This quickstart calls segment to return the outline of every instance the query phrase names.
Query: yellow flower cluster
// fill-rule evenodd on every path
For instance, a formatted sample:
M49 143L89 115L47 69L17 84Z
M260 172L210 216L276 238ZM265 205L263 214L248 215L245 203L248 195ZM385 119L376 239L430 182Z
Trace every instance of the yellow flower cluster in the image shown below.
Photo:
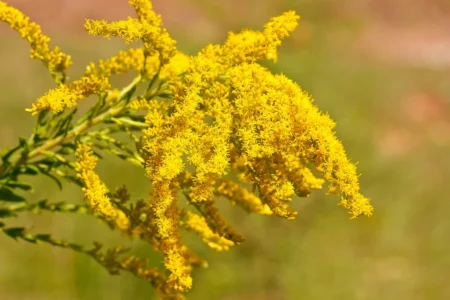
M360 194L356 167L349 160L341 143L334 133L334 123L327 115L320 112L311 99L298 85L282 75L275 75L257 63L261 59L277 60L277 49L283 40L296 28L299 18L292 10L270 20L261 31L245 30L239 33L230 33L224 45L208 45L196 55L190 57L176 50L175 42L162 26L161 17L153 12L151 3L147 0L129 0L138 17L115 22L86 20L85 27L90 34L122 37L126 43L142 39L143 47L120 52L112 58L89 64L83 77L71 83L59 86L38 99L30 110L34 114L43 109L49 109L55 113L76 105L76 101L91 94L107 92L106 102L112 104L124 91L110 90L109 76L134 70L139 73L138 80L159 81L159 88L153 89L152 83L144 94L133 98L122 108L134 111L146 110L145 124L139 123L143 136L138 145L138 153L145 161L145 168L152 185L147 204L141 202L129 211L117 209L107 196L107 188L94 171L97 160L88 146L80 145L76 151L77 160L76 169L85 186L83 190L90 205L107 218L114 219L117 226L132 237L139 236L164 255L164 265L170 273L160 289L166 295L189 290L192 285L191 270L200 264L199 259L182 243L180 229L194 232L213 249L226 250L244 240L222 217L215 203L218 197L225 197L234 205L241 207L250 213L279 216L292 220L298 214L290 206L293 196L305 197L328 182L330 192L340 194L342 206L348 209L351 219L360 215L371 215L373 208L367 198ZM25 25L16 25L5 11L15 11L0 3L0 16L20 31ZM181 193L200 214L178 208ZM224 178L232 170L240 180L234 181ZM39 52L49 49L39 45ZM251 193L246 185L253 186Z
M165 64L160 67L160 62L157 54L146 56L143 48L131 48L126 51L121 51L115 56L106 60L100 60L97 64L98 66L91 62L86 69L85 76L89 76L94 75L100 77L109 77L112 75L120 75L132 70L134 70L142 74L145 79L152 79L157 73L159 79L166 80L177 77L188 69L189 63L189 58L183 52L178 52Z
M85 186L83 189L84 194L87 201L93 209L93 210L102 214L108 219L114 220L118 228L125 231L129 228L130 224L128 217L120 210L114 207L107 195L108 190L105 184L100 179L94 170L96 166L98 158L94 156L89 146L82 144L80 144L77 149L76 153L77 161L76 165L77 177L81 179Z
M250 30L245 30L237 34L233 33L229 33L228 38L224 45L221 48L222 55L221 60L224 60L228 66L248 62L254 62L263 59L269 59L277 62L277 47L281 45L281 41L285 38L297 27L299 18L294 11L289 11L280 16L272 18L265 26L263 32L258 32Z
M195 172L188 181L188 200L201 212L205 219L194 218L191 222L192 230L200 227L199 222L209 227L206 232L196 229L205 241L210 231L231 242L238 243L242 240L225 222L215 206L214 196L223 195L249 211L267 214L273 214L293 220L297 213L288 206L293 195L306 196L314 189L320 189L325 181L314 176L306 164L315 163L318 170L331 185L340 189L343 199L341 203L350 210L351 218L361 214L370 215L373 210L368 199L360 195L355 167L347 159L344 150L332 131L334 124L327 116L320 113L311 100L298 86L281 75L274 75L255 62L262 59L276 59L276 49L282 40L296 27L298 18L293 11L271 19L262 32L246 30L238 34L230 34L224 45L209 45L196 56L190 58L189 67L180 80L170 82L173 97L172 114L156 109L149 109L146 120L149 128L144 130L147 155L147 172L154 186L154 203L159 232L167 238L168 229L177 230L172 219L176 215L168 212L169 204L175 202L172 183L180 183L180 176L186 176L184 156L195 168ZM219 180L231 168L258 189L259 197L249 195L245 188ZM170 248L162 250L166 257L179 257L179 253Z
M245 209L248 213L255 213L263 215L272 215L273 213L267 205L262 203L260 199L256 195L234 181L222 179L218 180L218 185L214 193L217 196L223 196L229 199L233 205L238 205Z
M131 70L135 70L139 72L139 73L143 71L146 64L144 53L143 49L139 48L131 48L126 51L121 51L115 56L111 58L104 60L100 60L97 64L98 66L91 62L86 69L85 76L93 75L101 77L109 77L112 75L120 75L125 73ZM158 67L155 63L151 64L150 63L148 72L152 75L146 77L151 78L156 72Z
M358 180L355 166L349 162L342 145L333 132L334 123L328 116L323 114L312 104L312 100L293 82L282 75L273 75L266 69L257 64L244 64L230 69L227 73L234 97L234 104L236 108L236 134L241 137L242 147L242 155L246 164L249 168L248 177L259 186L261 195L274 212L285 217L291 217L295 216L282 204L295 194L301 196L313 189L320 188L322 180L315 178L309 170L305 168L304 164L310 162L315 164L317 169L329 183L332 190L338 189L343 197L341 204L350 210L351 217L355 217L362 214L369 215L373 212L368 199L359 194Z
M85 23L85 28L90 35L101 35L106 37L113 36L118 36L124 39L127 44L136 40L142 40L147 54L158 53L162 64L167 63L176 52L176 41L172 39L165 28L161 28L162 22L161 17L152 10L152 6L150 2L146 0L129 0L130 5L134 7L138 17L137 19L129 17L128 19L114 22L108 22L104 20L91 20L87 19Z
M4 1L0 1L0 21L6 22L11 28L19 33L21 37L29 42L31 46L31 58L41 60L47 67L54 78L60 83L65 78L65 74L59 75L58 74L63 72L72 65L71 57L64 53L57 47L50 49L49 46L50 38L43 34L39 25L30 21L30 19L17 9L7 5Z
M36 115L40 111L47 109L49 109L54 113L58 113L62 111L66 108L76 106L77 101L86 97L92 94L96 94L104 92L110 88L109 79L105 77L89 76L85 76L80 79L68 84L62 85L50 90L33 104L31 109L27 109L32 115Z
M188 70L189 66L189 57L185 54L179 51L177 51L175 55L171 58L167 64L163 65L160 71L159 76L160 79L163 80L175 79L180 75Z
M132 48L125 51L121 51L114 57L104 60L100 60L97 64L91 63L87 66L84 77L69 84L59 86L51 90L37 100L28 111L34 115L42 110L49 109L54 113L60 112L67 108L75 106L77 101L90 95L104 92L110 88L109 79L110 75L119 75L134 69L146 79L152 79L156 74L160 80L167 80L175 78L187 70L189 65L189 57L182 52L176 51L175 43L161 26L162 22L160 16L155 14L149 1L129 1L136 10L139 19L130 18L126 21L112 22L87 20L85 26L87 31L91 34L100 34L105 36L114 35L121 36L127 42L138 39L144 40L144 48ZM30 23L33 30L27 28L28 32L36 32L38 43L32 43L33 49L40 49L40 53L51 53L44 57L53 57L55 53L59 53L57 48L51 52L47 44L49 39L41 34L38 24ZM0 2L0 16L4 15L7 21L15 19L6 17L10 15L22 18L28 22L28 18L22 15L19 11ZM21 27L12 27L22 33L27 23ZM2 14L2 4L7 8Z
M212 231L209 227L205 218L189 211L184 211L184 213L186 220L182 223L187 230L197 233L208 246L218 251L229 250L229 248L236 244L232 241L227 239Z
M177 189L169 182L158 182L150 194L150 198L149 202L152 208L154 216L159 216L152 221L157 225L157 234L159 241L157 248L164 254L164 265L170 271L170 275L168 279L168 285L177 290L182 291L186 291L190 289L192 285L192 280L190 273L192 269L192 265L189 261L189 253L186 248L182 243L179 228L180 218L180 214L178 206L178 202Z

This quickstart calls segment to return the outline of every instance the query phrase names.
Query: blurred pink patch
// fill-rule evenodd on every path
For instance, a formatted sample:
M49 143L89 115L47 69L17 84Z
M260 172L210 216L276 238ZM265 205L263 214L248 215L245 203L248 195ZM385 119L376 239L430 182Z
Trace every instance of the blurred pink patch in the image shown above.
M443 97L432 92L420 91L410 94L403 102L403 110L406 116L420 128L423 130L425 135L434 142L441 145L450 143L450 110L449 101L445 101Z
M35 22L41 25L46 32L56 30L67 33L68 30L85 35L85 31L83 26L85 18L94 19L104 19L110 21L124 19L129 16L134 16L134 12L127 0L79 0L75 1L69 0L48 0L44 1L28 0L8 0L9 4L19 9L29 16ZM155 11L163 16L163 23L167 28L198 33L207 37L216 35L217 31L213 21L207 19L201 10L199 5L194 5L188 1L178 0L151 0Z
M379 149L381 156L386 157L404 157L409 155L418 145L418 140L409 129L392 126L390 126L382 130L377 134L376 139Z
M450 67L450 29L450 22L447 21L440 24L433 23L433 24L418 26L410 26L405 28L399 27L393 27L388 24L374 24L367 26L363 34L357 44L357 48L370 57L376 59L422 67L428 67L438 69L446 69Z
M407 95L402 102L401 109L400 108L397 120L382 121L385 125L378 133L375 138L381 155L385 157L404 157L415 153L422 147L431 144L442 146L446 146L450 145L450 107L449 102L443 97L433 92L421 90Z
M437 0L364 0L359 6L359 13L364 16L366 23L356 47L370 57L375 59L421 67L429 67L439 69L450 67L450 2Z

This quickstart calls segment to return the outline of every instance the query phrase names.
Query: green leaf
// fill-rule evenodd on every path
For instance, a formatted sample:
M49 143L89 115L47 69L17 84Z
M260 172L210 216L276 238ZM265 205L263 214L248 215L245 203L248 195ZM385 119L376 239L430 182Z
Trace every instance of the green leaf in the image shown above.
M48 115L49 111L50 110L43 110L39 112L37 119L37 121L39 124L43 124L47 122L47 120L45 120L45 117Z
M18 181L11 181L11 180L7 182L7 185L12 188L17 188L23 190L28 191L32 189L32 186L29 184L24 182Z
M58 135L61 135L59 134L65 135L69 130L73 128L73 125L71 124L73 117L77 111L76 107L74 110L63 119L59 125L58 131Z
M20 236L23 239L27 241L35 244L37 243L37 238L36 240L35 236L28 234L24 233L24 234Z
M9 236L14 239L16 239L19 237L23 237L23 236L25 232L25 228L21 227L13 227L15 228L11 228L3 229L3 232Z
M19 139L19 144L22 149L23 147L22 153L21 151L21 156L24 157L30 152L30 149L28 141L25 138L21 137Z
M57 177L53 175L47 170L41 170L42 174L46 175L48 177L54 181L58 186L61 191L62 189L62 185L60 181Z
M17 146L13 148L6 153L2 156L2 160L4 163L8 161L9 157L13 154L19 149L21 148L21 145L17 145Z
M73 117L77 111L76 107L69 113L59 120L58 120L56 124L51 127L53 127L50 131L49 137L56 137L62 135L66 135L69 130L73 128L72 121Z
M19 137L19 144L21 147L28 148L29 144L28 146L28 141L24 138L23 137Z
M44 142L48 140L49 139L45 137L48 131L49 130L45 127L40 126L34 130L33 139L33 143L36 145L42 145L43 143Z
M86 113L80 117L76 124L77 125L79 125L83 123L88 120L92 119L95 115L97 111L98 106L94 106Z
M166 94L162 93L164 94L159 94L158 97L161 98L165 99L169 99L173 98L173 95L169 93Z
M18 216L9 210L10 209L5 208L0 208L0 218L4 218L13 217Z
M36 234L35 236L36 240L45 241L43 242L48 242L52 241L52 239L50 234Z
M56 152L59 154L66 155L70 155L74 153L75 153L76 149L75 145L71 144L65 144L61 146L63 147Z
M39 169L36 166L32 165L26 165L26 166L21 168L20 171L20 173L30 175L37 175L39 173Z
M79 178L74 175L69 175L67 174L63 176L63 178L70 182L75 184L81 187L83 186L83 181Z
M0 200L4 201L15 202L26 202L25 198L21 197L22 196L17 195L9 189L5 187L2 187L0 190Z

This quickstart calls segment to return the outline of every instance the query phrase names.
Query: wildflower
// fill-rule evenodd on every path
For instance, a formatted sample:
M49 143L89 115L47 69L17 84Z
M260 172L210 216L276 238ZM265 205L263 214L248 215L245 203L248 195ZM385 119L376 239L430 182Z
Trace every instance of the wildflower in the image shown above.
M21 37L29 42L31 47L31 58L41 60L49 70L52 76L54 76L58 83L61 83L65 78L64 72L71 66L72 62L70 56L62 52L58 46L52 49L49 46L50 38L43 34L39 25L30 21L30 19L17 9L7 5L4 1L0 1L0 21L6 22L11 28L19 33Z
M33 104L31 109L27 109L32 115L36 115L40 111L47 109L49 109L54 113L58 113L62 111L66 108L76 106L76 102L92 94L95 94L103 92L110 88L110 87L107 77L100 78L96 76L87 76L68 84L62 85L50 90Z
M116 214L116 215L114 219L116 225L121 231L125 231L129 229L130 227L130 221L124 212L118 209L115 210Z
M77 177L81 179L85 186L82 190L83 190L86 199L94 211L99 212L108 219L114 220L118 228L122 230L128 230L130 222L124 213L113 206L108 196L107 197L108 190L105 184L100 179L94 170L97 163L97 157L93 156L92 151L88 145L80 144L77 149L76 153L77 161L76 165Z
M172 114L154 108L149 110L146 120L149 127L144 130L147 174L151 178L156 196L154 200L155 215L159 233L167 242L176 231L174 215L167 212L175 199L168 185L186 172L183 157L196 168L194 174L183 179L183 184L190 186L188 198L205 219L192 218L184 224L197 231L208 244L212 236L238 244L242 239L224 220L215 205L214 195L226 195L249 211L267 214L273 214L293 220L297 213L288 205L293 195L306 196L313 190L321 187L325 180L315 177L305 164L309 162L316 163L317 169L327 181L338 185L345 200L340 203L350 210L352 216L371 213L371 206L367 199L359 194L359 188L353 166L347 159L332 130L334 124L326 115L320 114L308 96L296 85L281 75L273 75L266 69L253 62L265 58L276 59L276 49L289 32L295 28L298 17L292 11L270 21L262 32L245 31L239 34L230 34L224 45L207 46L194 57L189 58L189 65L181 79L169 81L173 97ZM239 174L244 172L244 177L258 188L259 197L248 195L241 186L224 182L221 177L225 175L230 167ZM174 267L174 261L182 264L180 252L166 251L162 253L172 257L165 266L177 275L181 266ZM332 171L325 170L328 161L337 161ZM213 243L212 247L226 248ZM201 222L208 227L197 225Z
M120 92L120 90L115 88L116 89L112 89L114 90L109 91L105 99L105 102L111 105L115 103L119 98Z
M138 71L142 70L144 63L144 54L142 49L136 48L131 48L126 51L119 51L119 53L113 57L105 60L101 60L97 63L98 67L94 63L90 63L87 67L85 72L85 76L89 76L94 75L100 77L109 77L114 74L115 75L120 75L129 71L130 70L134 70Z
M97 64L97 66L91 62L86 69L85 76L95 75L99 77L109 77L112 75L120 75L132 70L134 70L143 75L144 78L151 79L157 74L159 67L159 60L157 55L146 56L144 53L144 49L140 48L131 48L126 51L121 51L115 56L105 60L100 60Z
M274 214L267 205L262 203L260 199L257 196L235 182L230 180L221 179L217 188L214 194L217 196L223 196L229 199L233 205L238 205L245 209L247 212L256 213L263 215L269 215Z
M147 149L152 155L146 166L151 177L171 180L184 170L182 155L188 152L188 161L197 167L190 196L193 202L211 202L213 187L218 178L226 174L229 163L228 147L231 135L238 137L240 147L239 151L246 167L252 170L254 174L246 174L259 188L261 200L276 214L293 220L296 214L286 203L294 194L305 196L313 189L320 188L324 180L315 178L302 161L316 163L318 170L332 186L337 185L346 200L340 203L349 209L352 217L362 214L370 215L372 209L367 198L360 195L354 165L349 162L341 145L332 131L334 124L327 116L319 113L309 97L296 85L281 75L273 75L259 64L247 63L264 57L257 52L248 51L242 58L239 53L226 53L227 45L232 45L235 36L231 35L224 47L208 46L195 57L191 58L190 66L181 83L171 85L174 95L175 113L170 116L159 115L156 119L154 114L148 116L150 128L146 131ZM269 36L275 47L280 39L286 36L295 26L296 17L290 12L273 20L265 27L263 34ZM260 42L251 42L249 48L259 49ZM205 118L211 118L212 124L205 123ZM281 26L282 20L286 20L287 26ZM329 161L335 161L330 170ZM188 140L190 149L184 148ZM205 109L199 110L199 105ZM250 33L245 32L241 37Z
M189 66L189 57L183 53L178 51L170 60L168 63L163 66L162 67L159 76L160 79L165 80L171 79L175 78L188 70Z
M228 38L222 48L222 50L225 55L224 59L229 66L243 63L254 62L263 59L270 59L276 62L277 60L277 49L281 44L282 39L288 37L290 33L297 27L299 16L296 15L294 11L289 11L277 17L272 18L264 27L263 32L257 32L250 30L244 30L237 34L233 33L229 33Z
M116 216L116 212L109 199L106 195L108 190L104 183L100 179L98 175L94 171L98 159L92 155L92 152L87 145L81 144L77 149L76 155L77 157L77 164L76 169L78 173L78 177L84 182L85 186L83 191L92 208L96 211L98 211L107 217L111 218Z
M160 240L158 248L164 255L164 265L170 272L168 283L175 289L181 291L186 291L190 289L192 284L192 279L190 275L191 267L188 262L181 240L181 236L179 230L179 221L180 215L178 207L177 191L167 182L157 182L151 192L151 203L158 230L158 236Z
M125 20L112 22L92 20L87 19L85 22L85 28L88 33L92 35L102 35L108 38L111 36L118 36L124 39L127 44L136 40L142 40L147 54L152 54L157 51L159 58L162 65L166 64L176 53L176 41L172 39L165 28L161 28L161 17L153 12L150 1L144 0L130 0L129 2L135 9L139 19L129 17Z
M189 211L185 211L184 214L186 219L184 222L184 226L189 230L197 233L208 246L218 251L228 250L231 247L235 245L233 241L228 240L214 232L210 229L204 217L198 215Z
M168 299L181 300L186 299L181 295L166 285L167 279L163 272L160 272L157 268L149 267L147 261L141 258L137 257L133 255L127 255L119 262L121 267L125 270L131 271L134 275L147 281L151 283L155 287L157 292L162 299Z
M154 26L161 26L161 17L154 12L153 9L151 1L147 0L129 0L129 4L134 8L138 17L140 21L145 21L150 23Z
M282 200L292 193L292 189L288 187L284 196L273 192L271 187L288 182L290 177L295 182L292 174L286 173L280 159L294 160L292 154L299 154L297 165L300 166L300 161L312 162L330 184L332 188L337 188L341 193L344 199L340 204L349 209L352 218L361 214L371 215L373 209L368 199L359 194L359 185L355 167L347 158L342 144L336 137L333 131L334 124L327 115L321 114L313 104L311 99L294 83L282 75L273 75L266 69L256 64L246 64L230 69L228 74L234 90L235 100L235 106L239 108L237 115L239 121L235 123L243 145L243 155L249 166L257 169L255 180L258 176L267 181L257 181L265 188L264 195L272 200ZM306 179L313 189L320 186L320 182L312 178L310 174L306 174ZM270 177L265 168L260 167L267 164L270 170ZM258 128L258 133L253 129ZM263 155L264 160L260 160Z
M107 38L111 36L118 36L124 39L125 43L130 43L134 41L142 39L146 35L151 31L152 31L153 27L146 26L136 19L130 17L126 20L116 21L112 22L108 22L104 20L86 20L84 25L87 32L92 35L101 35Z
M97 159L88 145L78 144L75 169L83 184L84 197L94 211L132 238L138 237L150 243L154 249L162 253L168 276L147 267L146 263L133 256L126 256L120 263L116 259L124 248L115 248L104 256L105 265L112 274L119 269L128 270L154 284L160 294L168 298L180 298L179 292L188 291L192 285L191 270L205 264L183 244L180 231L184 229L198 234L211 248L221 251L243 242L243 238L227 222L218 209L216 197L222 196L251 213L280 216L292 220L298 214L289 206L294 196L305 197L328 182L330 192L338 194L341 198L340 205L347 209L352 218L362 215L371 215L373 209L369 200L361 194L355 165L348 159L342 144L334 133L334 123L327 115L320 112L311 99L299 86L282 75L275 75L256 62L265 59L277 60L277 50L283 40L296 28L299 18L292 10L271 19L262 31L244 30L239 33L230 33L223 45L208 45L195 56L188 56L176 50L176 43L162 26L161 17L154 12L149 0L128 0L136 12L136 17L113 22L86 20L85 27L89 34L122 37L127 44L140 39L144 46L123 51L108 59L89 64L83 77L64 85L64 71L70 64L70 58L56 48L51 51L48 45L49 39L41 33L39 26L31 22L19 12L0 1L0 18L31 42L32 57L42 60L61 84L41 97L28 109L33 115L46 109L58 114L68 107L74 107L78 100L93 94L102 94L99 113L110 118L82 119L73 131L84 141L82 131L103 120L106 127L98 132L87 133L88 137L101 137L100 146L113 145L115 149L107 148L111 153L140 165L144 162L146 173L152 184L148 199L124 206L131 197L124 188L110 195L106 186L95 172ZM113 75L119 75L134 70L140 75L124 90L110 89L109 78ZM125 131L138 148L135 152L108 134ZM47 150L61 141L69 143L73 135L45 141L30 153ZM184 196L197 213L179 208L179 194ZM149 81L148 89L140 95L137 85L143 81ZM232 170L240 180L235 182L224 177ZM122 105L116 105L125 95L127 102ZM133 132L142 127L142 137Z

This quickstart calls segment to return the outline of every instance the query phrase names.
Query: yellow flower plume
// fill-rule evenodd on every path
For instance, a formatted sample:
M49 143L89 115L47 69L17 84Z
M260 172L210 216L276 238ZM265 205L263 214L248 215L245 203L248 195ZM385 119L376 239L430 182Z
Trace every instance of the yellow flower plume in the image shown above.
M19 33L21 37L29 42L31 47L31 58L41 60L48 69L57 82L60 83L65 79L64 71L71 66L72 62L70 56L64 53L57 47L50 49L49 44L50 38L43 34L39 25L30 21L30 19L17 9L7 5L4 1L0 1L0 21L6 22L11 28Z
M96 166L98 158L94 156L89 146L80 143L76 151L77 160L76 165L77 177L81 179L85 186L83 189L84 194L87 201L95 212L99 212L108 219L115 220L116 226L123 231L128 230L130 223L127 216L120 210L113 206L107 194L108 190L105 184L101 180L94 170Z
M77 101L86 97L92 94L97 94L105 91L111 87L107 77L85 76L80 79L68 84L62 85L50 90L33 104L31 109L27 109L32 115L36 115L40 111L48 109L54 113L58 113L62 111L66 108L76 106Z
M98 21L86 19L85 24L85 28L88 33L92 35L101 35L107 37L114 36L118 36L124 39L127 44L136 40L142 40L144 43L144 48L148 54L158 53L161 64L167 63L176 53L176 41L171 38L166 29L161 27L162 24L161 17L153 11L150 1L144 0L129 0L130 5L135 8L138 19L129 17L125 20L110 22L103 20Z
M194 232L199 235L206 244L213 249L219 251L230 250L228 249L236 244L232 241L227 239L212 231L208 225L204 217L198 215L189 211L184 211L185 219L186 219L183 223L184 227L188 230Z

